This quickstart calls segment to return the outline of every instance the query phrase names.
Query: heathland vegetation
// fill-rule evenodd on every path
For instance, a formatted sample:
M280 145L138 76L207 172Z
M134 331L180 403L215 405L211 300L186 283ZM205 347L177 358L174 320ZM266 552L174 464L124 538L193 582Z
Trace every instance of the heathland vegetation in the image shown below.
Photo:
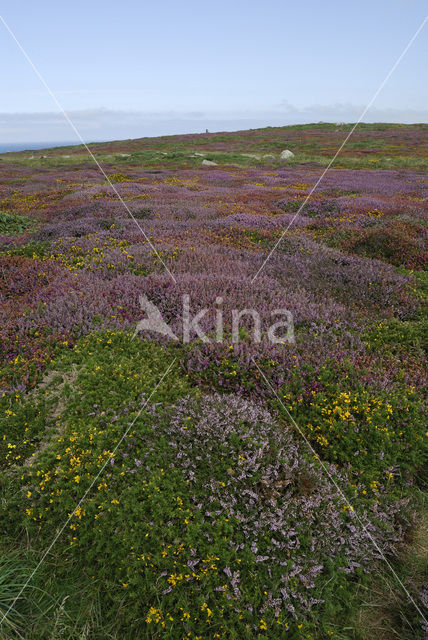
M82 146L0 155L1 366L0 375L0 638L33 640L124 639L323 639L422 638L428 600L423 553L427 543L423 466L427 456L424 399L426 343L427 125L361 125L296 218L296 214L351 126L323 124L227 133L152 138L89 145L108 181ZM171 341L155 333L133 332L143 315L138 297L146 295L178 337L183 293L190 297L193 315L208 307L199 324L211 340ZM295 343L272 344L265 334L254 343L251 316L242 321L239 343L230 337L232 309L254 309L265 322L273 310L286 307L293 314ZM221 296L225 339L217 342L212 334L214 303ZM285 148L294 152L286 161L279 158Z

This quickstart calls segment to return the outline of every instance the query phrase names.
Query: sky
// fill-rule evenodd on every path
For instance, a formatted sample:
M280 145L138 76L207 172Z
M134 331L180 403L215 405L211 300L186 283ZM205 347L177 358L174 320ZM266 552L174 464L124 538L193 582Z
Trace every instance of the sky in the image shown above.
M22 0L0 3L0 13L86 142L167 134L230 130L320 121L347 122L356 121L428 12L428 0L360 0L356 2L307 0L215 0L161 0L83 1ZM74 141L78 138L4 26L0 21L0 143ZM363 121L428 122L428 24L426 25L384 88Z

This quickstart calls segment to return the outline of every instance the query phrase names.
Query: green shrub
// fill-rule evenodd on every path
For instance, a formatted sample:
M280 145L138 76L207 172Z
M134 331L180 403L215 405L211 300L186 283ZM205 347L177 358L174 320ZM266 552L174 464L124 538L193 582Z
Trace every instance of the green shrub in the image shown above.
M27 229L31 225L32 221L24 216L4 212L0 212L0 234L16 234L21 233Z
M386 350L393 354L399 351L410 352L419 355L427 354L428 346L427 342L428 330L428 319L425 318L419 321L401 321L395 318L382 321L373 326L368 328L364 336L366 343L370 350Z
M377 491L380 486L410 483L421 474L427 451L427 443L422 396L413 388L401 384L382 391L372 389L359 381L357 372L350 367L340 371L333 366L323 366L316 380L308 381L302 387L302 380L298 375L294 383L287 385L281 394L283 402L320 457L350 471L354 483L361 483L364 491Z

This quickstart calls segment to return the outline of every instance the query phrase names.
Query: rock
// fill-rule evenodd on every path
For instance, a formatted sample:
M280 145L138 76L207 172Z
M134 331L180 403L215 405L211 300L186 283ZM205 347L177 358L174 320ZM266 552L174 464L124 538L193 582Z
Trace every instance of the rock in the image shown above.
M196 152L192 155L197 156L201 156L203 157L207 154L199 152Z
M202 162L202 165L205 166L217 166L217 164L216 162L204 159Z
M275 160L275 155L271 154L266 154L261 157L266 160L268 159L272 159Z
M283 150L280 155L280 159L283 160L287 160L293 157L294 157L294 153L289 150Z

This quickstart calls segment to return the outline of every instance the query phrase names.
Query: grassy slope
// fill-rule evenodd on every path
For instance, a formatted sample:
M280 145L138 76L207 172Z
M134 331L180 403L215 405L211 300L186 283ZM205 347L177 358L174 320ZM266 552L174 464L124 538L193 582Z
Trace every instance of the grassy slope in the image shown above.
M352 128L352 124L338 125L322 123L310 125L295 125L283 127L271 127L241 132L166 136L100 143L90 143L88 147L100 163L111 163L118 165L144 164L151 167L173 166L182 168L200 166L202 157L191 157L195 152L206 153L205 158L223 164L236 164L242 166L257 166L261 163L274 166L283 164L277 158L283 149L290 149L296 156L288 163L295 164L315 162L322 166L328 163ZM359 124L335 163L336 167L387 169L399 168L426 169L428 165L428 135L413 135L428 131L427 124L408 125L380 124ZM72 166L91 159L82 144L71 147L59 147L31 152L25 151L0 155L0 161L21 162L31 167ZM245 153L262 154L275 154L277 159L258 160L241 155Z

